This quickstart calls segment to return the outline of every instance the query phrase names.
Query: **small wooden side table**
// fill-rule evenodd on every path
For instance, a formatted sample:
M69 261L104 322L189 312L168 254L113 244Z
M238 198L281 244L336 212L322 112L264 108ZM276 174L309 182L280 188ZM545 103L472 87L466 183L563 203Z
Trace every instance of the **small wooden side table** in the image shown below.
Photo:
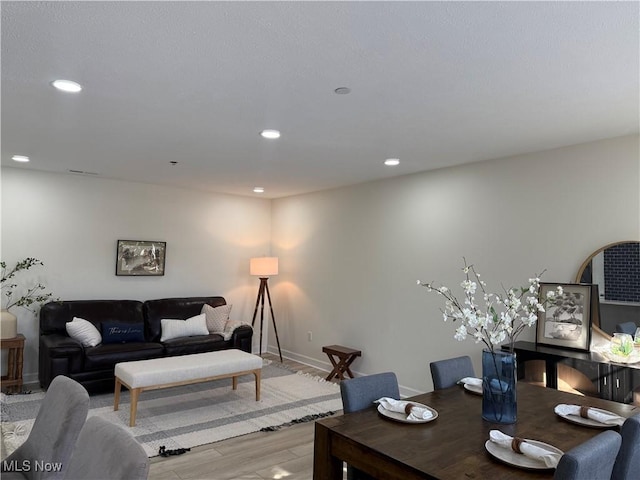
M349 367L354 360L361 355L361 351L338 345L331 345L322 347L323 352L327 354L333 366L333 369L326 378L327 382L334 377L338 377L341 381L345 379L344 374L347 373L351 378L355 378Z
M21 334L18 334L15 338L0 339L0 349L8 349L7 371L7 375L1 377L1 384L2 388L13 389L14 392L19 392L22 390L23 380L22 376L23 372L23 357L25 337Z

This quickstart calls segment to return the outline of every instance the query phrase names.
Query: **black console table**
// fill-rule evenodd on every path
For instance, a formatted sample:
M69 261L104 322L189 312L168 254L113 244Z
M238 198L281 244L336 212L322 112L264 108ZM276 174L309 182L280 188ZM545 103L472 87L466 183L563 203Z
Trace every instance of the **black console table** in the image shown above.
M632 403L634 399L634 390L640 388L640 364L621 364L608 361L599 354L594 352L584 352L541 346L537 346L534 342L519 341L514 344L514 350L517 355L518 375L520 379L524 378L526 362L530 360L541 360L545 361L546 383L547 388L558 389L558 364L563 363L579 371L589 378L596 388L599 396L605 399L626 403Z

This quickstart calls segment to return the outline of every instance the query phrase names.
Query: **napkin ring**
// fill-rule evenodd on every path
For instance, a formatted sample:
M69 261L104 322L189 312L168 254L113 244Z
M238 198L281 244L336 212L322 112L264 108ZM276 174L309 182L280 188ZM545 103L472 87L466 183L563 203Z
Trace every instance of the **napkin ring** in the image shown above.
M414 406L413 404L409 403L408 402L405 406L405 414L410 415L411 411Z
M517 437L513 437L511 444L511 447L514 452L521 454L523 453L520 448L521 444L525 441L523 438Z
M580 417L585 418L589 418L588 416L588 412L590 407L586 406L581 406L580 409Z

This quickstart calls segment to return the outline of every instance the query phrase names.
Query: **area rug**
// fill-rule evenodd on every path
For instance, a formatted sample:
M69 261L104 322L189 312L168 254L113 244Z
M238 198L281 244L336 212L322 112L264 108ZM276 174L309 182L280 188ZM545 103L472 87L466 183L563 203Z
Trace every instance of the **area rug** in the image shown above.
M255 401L255 383L253 375L240 377L237 390L232 390L230 379L144 392L139 397L135 427L129 427L129 394L126 389L122 392L119 411L113 412L113 393L91 395L89 416L98 415L131 431L150 457L157 456L161 445L170 450L189 448L259 431L274 431L285 425L308 421L330 415L342 408L338 385L307 374L296 373L275 362L265 361L262 371L261 392L261 401ZM27 438L45 393L39 390L28 394L7 395L3 393L1 399L2 443L3 459Z

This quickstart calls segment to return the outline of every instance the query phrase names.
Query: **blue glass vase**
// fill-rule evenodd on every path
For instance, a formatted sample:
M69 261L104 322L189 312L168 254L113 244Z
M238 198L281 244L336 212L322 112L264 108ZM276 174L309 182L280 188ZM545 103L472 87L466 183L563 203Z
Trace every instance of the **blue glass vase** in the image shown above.
M516 355L510 352L483 350L482 355L483 398L482 405L482 418L492 423L505 424L512 424L516 422L517 412L516 390L517 382Z

